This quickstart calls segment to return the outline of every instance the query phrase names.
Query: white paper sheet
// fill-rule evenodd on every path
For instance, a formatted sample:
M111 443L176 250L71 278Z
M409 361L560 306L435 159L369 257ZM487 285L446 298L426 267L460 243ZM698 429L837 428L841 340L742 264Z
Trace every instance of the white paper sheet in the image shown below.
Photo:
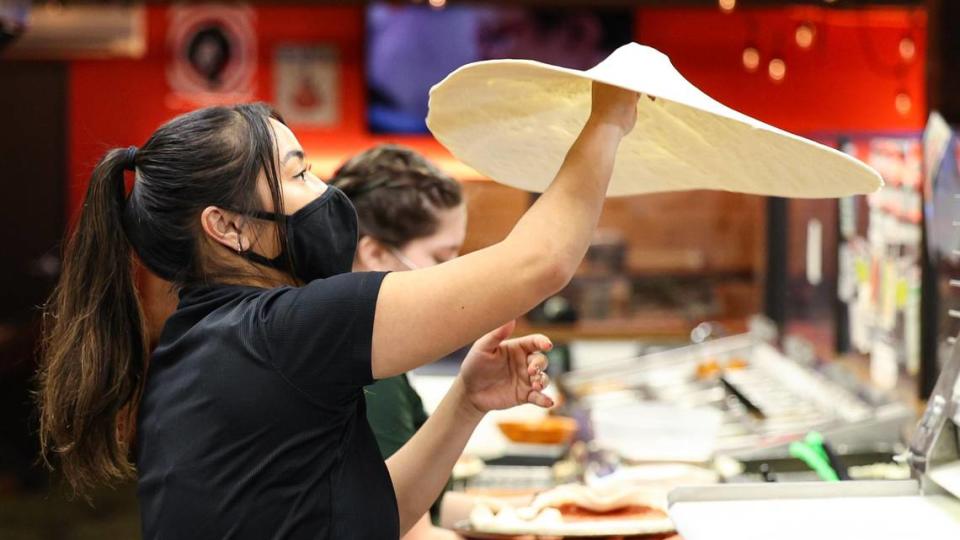
M612 449L628 460L637 461L704 462L713 456L722 420L722 413L712 408L687 408L658 403L632 403L596 409L592 413L592 421L595 439L599 445Z

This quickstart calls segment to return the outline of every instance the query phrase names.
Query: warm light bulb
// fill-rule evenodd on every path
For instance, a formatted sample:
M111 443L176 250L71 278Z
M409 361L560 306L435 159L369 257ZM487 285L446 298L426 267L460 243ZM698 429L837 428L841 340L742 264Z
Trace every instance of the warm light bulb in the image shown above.
M759 52L755 47L749 46L742 51L742 62L745 68L750 72L756 71L759 66L760 60Z
M802 23L795 29L795 40L797 45L802 49L807 49L811 47L813 43L815 35L815 31L813 26L807 23Z
M909 94L904 91L900 91L895 97L895 107L898 112L902 115L906 115L911 110L912 106L912 100Z
M900 41L898 47L899 52L903 60L908 61L912 60L916 53L916 45L913 39L909 37L903 37Z
M718 0L719 6L722 12L728 13L733 11L736 5L736 0Z
M779 58L773 58L768 65L768 73L771 79L777 82L781 81L785 78L786 68L785 62Z
M433 7L438 9L444 7L446 3L446 0L429 0L429 4Z

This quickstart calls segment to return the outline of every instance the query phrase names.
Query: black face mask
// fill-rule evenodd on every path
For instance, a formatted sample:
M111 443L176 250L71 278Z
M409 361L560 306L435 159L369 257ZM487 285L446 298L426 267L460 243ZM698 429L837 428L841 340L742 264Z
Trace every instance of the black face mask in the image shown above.
M304 282L325 278L351 271L358 241L358 218L353 204L343 192L334 186L329 186L320 197L286 218L287 245L293 250L290 254L295 271L295 277ZM240 253L253 262L281 270L286 271L287 252L285 247L277 257L268 258L248 250ZM255 211L247 214L255 218L279 222L282 215L273 212Z

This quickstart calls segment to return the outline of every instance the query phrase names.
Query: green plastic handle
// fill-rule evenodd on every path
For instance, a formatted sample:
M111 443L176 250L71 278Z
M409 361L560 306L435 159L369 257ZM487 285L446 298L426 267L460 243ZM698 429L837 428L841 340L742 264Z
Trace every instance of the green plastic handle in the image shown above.
M789 445L789 452L792 457L799 459L805 463L824 481L833 482L839 481L838 475L832 468L827 460L823 458L817 450L805 442L795 441Z
M816 431L811 431L806 435L805 440L806 445L810 447L816 451L829 466L830 460L823 445L824 441L822 434Z

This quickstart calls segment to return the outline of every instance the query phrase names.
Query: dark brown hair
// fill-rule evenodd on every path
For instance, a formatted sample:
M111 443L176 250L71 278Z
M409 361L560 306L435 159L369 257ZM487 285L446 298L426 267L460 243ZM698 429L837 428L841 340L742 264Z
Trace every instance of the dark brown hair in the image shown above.
M259 173L264 170L275 209L283 213L273 132L268 119L280 117L264 105L254 104L229 107L211 107L182 115L161 126L140 149L115 149L108 151L94 168L78 221L66 244L60 279L44 310L44 330L37 390L42 455L47 464L57 461L73 491L84 494L93 486L131 477L135 470L128 457L128 438L117 427L132 427L145 377L147 346L141 305L135 288L132 249L149 270L178 286L217 281L226 275L204 253L199 215L207 205L244 210L263 209L256 190ZM131 195L126 196L124 170L136 170ZM278 242L286 242L283 225L277 227Z
M387 244L398 248L413 240L434 234L438 226L437 211L457 207L463 202L461 187L457 181L445 174L415 151L396 145L385 144L374 147L355 156L346 162L336 171L330 183L344 191L354 204L358 213L360 236L367 235Z

